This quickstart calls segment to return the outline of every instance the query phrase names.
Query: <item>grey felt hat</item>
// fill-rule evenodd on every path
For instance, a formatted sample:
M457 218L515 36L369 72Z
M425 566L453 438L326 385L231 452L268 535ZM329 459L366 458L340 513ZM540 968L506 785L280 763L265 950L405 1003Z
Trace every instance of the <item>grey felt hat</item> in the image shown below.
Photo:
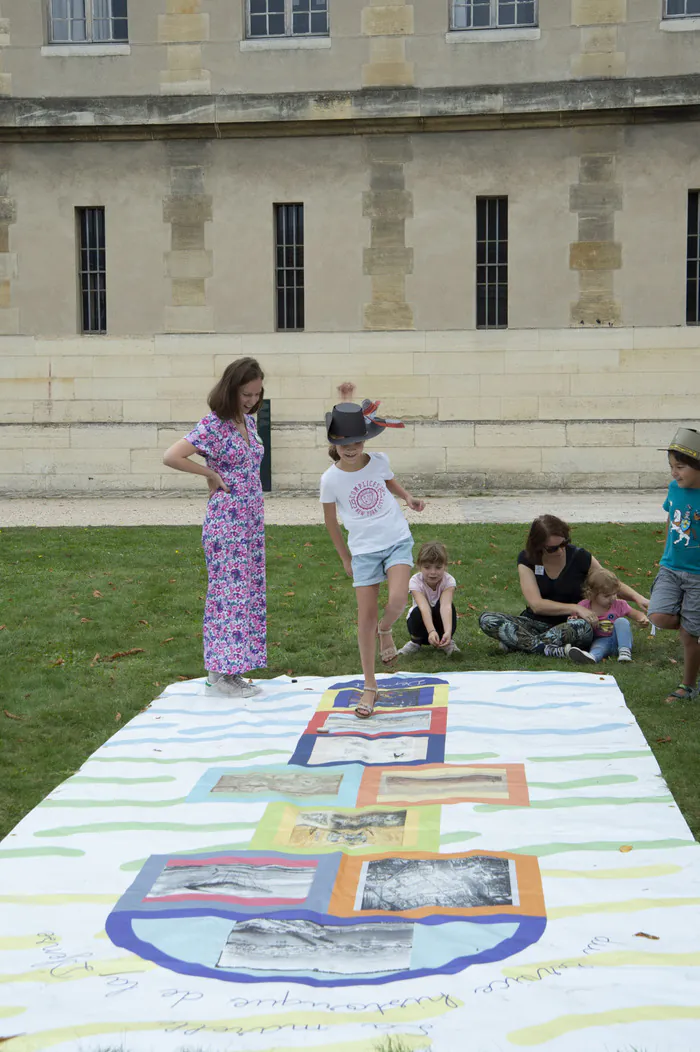
M678 452L695 459L700 459L700 431L683 427L679 428L674 436L673 440L667 448L667 452Z
M334 406L332 412L326 413L325 418L328 442L334 445L346 445L366 441L379 435L387 427L404 427L400 421L380 418L375 415L379 403L364 399L361 405L351 402L343 402Z

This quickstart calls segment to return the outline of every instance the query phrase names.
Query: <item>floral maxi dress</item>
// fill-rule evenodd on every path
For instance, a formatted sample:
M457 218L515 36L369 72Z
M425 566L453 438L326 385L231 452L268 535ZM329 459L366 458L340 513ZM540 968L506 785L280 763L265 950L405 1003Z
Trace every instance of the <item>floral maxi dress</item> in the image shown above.
M204 665L207 671L233 675L266 666L266 599L264 505L260 471L264 450L252 416L244 417L249 438L248 444L232 421L222 420L213 412L204 418L185 437L206 460L207 466L217 472L230 490L228 494L221 489L210 496L203 525L202 539L208 574L208 585L203 624Z

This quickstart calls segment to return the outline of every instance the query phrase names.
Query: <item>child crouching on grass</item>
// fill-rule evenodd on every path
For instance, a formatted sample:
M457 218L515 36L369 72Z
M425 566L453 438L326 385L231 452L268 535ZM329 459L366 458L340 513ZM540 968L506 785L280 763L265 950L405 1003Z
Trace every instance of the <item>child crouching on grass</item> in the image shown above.
M445 546L437 542L428 542L421 547L416 563L419 572L410 578L409 589L413 602L407 618L407 626L411 639L397 653L407 656L417 653L423 645L443 650L447 656L460 651L453 639L456 630L457 616L453 600L456 582L453 576L447 572L448 556Z
M323 474L320 485L320 500L323 505L325 524L347 574L353 578L358 610L358 639L364 687L355 715L365 719L372 716L378 693L375 671L375 656L378 637L381 661L388 666L398 657L390 629L406 607L406 595L413 562L413 542L409 526L394 497L400 497L411 510L423 511L425 502L416 499L396 481L385 453L365 453L365 442L382 433L385 427L404 427L400 421L384 420L376 416L378 403L366 400L360 405L347 401L337 405L326 416L326 428L332 465ZM379 586L385 579L388 583L388 600L381 618L378 610ZM351 397L355 386L345 383L338 389L343 397ZM337 519L337 508L348 533L347 547Z
M653 583L648 617L657 628L679 630L684 656L683 682L664 699L668 704L697 698L700 665L700 431L681 427L667 450L672 477L664 507L668 514L668 532L658 575Z
M646 626L650 623L644 613L634 609L624 600L617 597L622 584L613 572L601 568L594 568L588 573L583 591L585 598L577 605L591 610L599 618L593 629L594 639L589 651L572 645L566 648L569 659L580 664L599 662L611 655L617 654L618 662L630 662L632 658L632 631L628 618Z

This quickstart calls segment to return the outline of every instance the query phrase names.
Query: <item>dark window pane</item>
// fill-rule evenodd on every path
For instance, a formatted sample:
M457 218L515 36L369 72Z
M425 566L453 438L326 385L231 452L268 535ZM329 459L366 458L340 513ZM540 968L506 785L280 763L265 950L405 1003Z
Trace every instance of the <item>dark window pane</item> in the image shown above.
M506 327L508 314L508 274L507 265L508 255L507 232L507 198L478 198L476 204L476 221L477 233L476 256L476 299L478 328Z
M104 208L87 208L78 210L78 231L79 239L78 250L82 332L87 333L106 332L106 261Z
M516 24L516 5L515 0L500 0L498 7L498 26L512 26Z
M281 330L288 329L302 329L304 324L304 299L303 204L275 205L276 254L277 264L276 278L277 296L277 328Z
M284 14L271 14L269 17L269 36L281 36L285 35L285 21Z
M491 24L491 0L472 0L472 28L488 28Z
M666 10L667 16L679 16L685 14L685 0L666 0Z
M323 12L311 14L311 34L328 35L328 18L327 13Z
M251 15L260 14L266 14L267 10L267 4L266 0L249 0L249 8Z
M688 198L688 226L687 249L687 304L686 319L688 324L700 324L700 191L690 191Z
M310 16L307 12L293 13L293 34L298 35L308 35L310 28Z
M521 0L518 4L517 17L517 24L521 26L536 25L536 5L535 0Z
M251 15L250 22L250 33L251 37L263 37L267 36L267 19L266 15Z
M279 13L284 14L285 6L285 0L268 0L268 9L271 14L275 13Z

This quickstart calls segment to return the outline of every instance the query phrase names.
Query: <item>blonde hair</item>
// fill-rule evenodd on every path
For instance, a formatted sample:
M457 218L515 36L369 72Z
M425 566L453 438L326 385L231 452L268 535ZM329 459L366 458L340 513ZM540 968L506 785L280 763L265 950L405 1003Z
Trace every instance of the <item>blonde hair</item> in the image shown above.
M448 563L448 555L446 547L442 544L438 542L427 542L420 547L416 561L417 566L432 564L445 567Z
M621 583L618 577L612 572L603 568L598 569L594 568L588 574L583 589L584 597L589 600L600 594L607 596L615 594L620 590Z

